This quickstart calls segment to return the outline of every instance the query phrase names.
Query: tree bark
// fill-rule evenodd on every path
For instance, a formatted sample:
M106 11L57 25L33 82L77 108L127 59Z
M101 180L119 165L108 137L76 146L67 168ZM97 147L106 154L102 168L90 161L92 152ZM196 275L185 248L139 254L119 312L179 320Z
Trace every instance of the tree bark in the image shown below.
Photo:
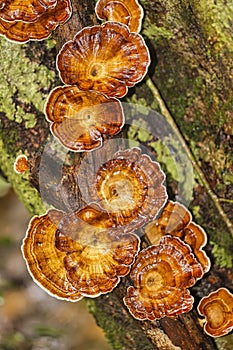
M163 1L141 1L145 11L145 16L142 34L149 45L152 61L149 74L158 87L165 102L201 167L213 191L220 197L226 200L221 203L225 212L232 220L233 212L232 196L233 190L232 170L233 166L232 150L233 142L232 85L233 69L232 16L231 1L201 1L165 0ZM32 215L45 213L44 200L61 210L76 209L84 204L75 176L83 159L85 154L66 154L64 160L59 147L54 146L50 138L48 124L43 115L43 105L49 91L56 85L60 84L55 66L56 54L65 42L72 39L75 33L85 26L89 26L98 23L94 14L94 0L73 1L73 16L65 25L59 27L53 35L56 46L51 49L53 41L29 43L21 46L6 42L4 38L0 38L1 52L1 62L5 62L0 77L1 92L0 99L1 111L0 138L1 156L0 163L1 173L11 184ZM217 344L209 337L203 333L195 311L180 316L175 320L167 318L154 322L142 322L134 320L129 314L123 304L122 300L130 279L125 277L120 284L112 293L100 297L95 300L88 300L89 309L105 332L114 349L148 350L153 349L212 350L217 349ZM232 238L204 187L196 180L191 207L196 214L198 222L204 226L217 251L216 256L212 255L213 269L193 290L198 299L221 285L232 288L230 281L230 271L225 268L231 265L233 243ZM146 102L147 106L159 107L143 81L129 93L129 101ZM30 174L20 176L13 173L13 163L19 152L28 155L30 166ZM117 138L113 148L105 151L114 153L122 143ZM230 340L226 337L223 349L229 349ZM43 173L43 188L41 188L40 174ZM27 95L27 89L35 91L30 96ZM151 121L145 120L149 129ZM211 246L207 250L211 254ZM171 178L171 192L173 187ZM220 269L220 262L224 268ZM90 156L95 157L95 152ZM147 244L145 239L143 246Z

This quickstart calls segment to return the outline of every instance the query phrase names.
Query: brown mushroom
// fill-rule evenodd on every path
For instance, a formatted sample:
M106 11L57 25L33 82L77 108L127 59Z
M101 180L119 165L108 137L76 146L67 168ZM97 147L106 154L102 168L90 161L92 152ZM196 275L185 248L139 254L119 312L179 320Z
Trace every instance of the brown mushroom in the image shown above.
M112 225L110 217L96 206L94 207L88 206L80 210L65 217L60 224L56 234L56 248L65 253L64 264L67 273L67 277L70 282L82 295L90 297L96 297L103 293L107 293L113 290L120 281L119 277L127 275L139 249L139 238L133 234L124 235L121 231L114 230L108 227Z
M179 237L185 242L190 245L194 253L198 260L201 264L205 273L210 269L210 261L203 249L207 242L207 236L205 232L199 225L195 224L192 220L192 215L185 206L178 202L168 201L161 214L159 218L147 224L144 228L144 230L152 245L153 244L159 244L161 237L167 234Z
M0 16L3 20L11 22L12 21L18 21L31 22L36 21L39 16L44 13L47 9L55 6L57 2L57 0L23 0L25 1L19 0L5 0L2 5L1 3L0 12Z
M194 299L189 293L188 288L195 284L196 280L202 276L202 268L193 255L189 246L183 242L177 237L167 235L162 238L160 244L151 246L139 252L130 274L134 286L128 287L126 296L124 302L132 315L136 318L141 320L146 319L155 320L167 316L174 317L182 313L187 312L192 309Z
M204 329L207 334L213 337L219 337L224 335L230 332L233 328L233 295L230 291L225 288L219 288L218 290L211 293L207 296L202 299L201 300L197 308L199 313L205 317L205 322Z
M64 146L73 151L90 151L101 146L103 137L107 136L111 136L119 133L124 123L124 117L122 108L120 103L117 99L108 97L95 91L80 91L77 86L61 86L52 90L47 100L45 111L47 119L51 123L50 127L53 134Z
M148 50L143 38L138 33L130 33L127 26L116 22L107 22L99 26L87 27L78 32L72 41L67 42L62 48L57 57L57 67L59 71L61 80L66 84L76 85L82 90L96 90L109 96L122 97L127 93L127 87L133 86L144 78L150 63L150 59Z
M14 171L18 174L24 174L27 170L28 172L29 168L28 159L26 155L20 154L22 155L18 155L14 163Z
M66 254L55 247L55 234L58 226L65 214L57 210L49 210L45 215L33 217L29 224L29 226L25 237L23 241L22 248L23 255L27 265L28 270L34 281L48 293L56 298L71 301L79 301L82 297L81 295L77 290L68 280L66 274L66 270L64 266L63 260Z
M140 32L141 28L142 20L144 14L142 8L137 0L99 0L96 5L95 10L97 16L100 20L113 21L122 23L127 25L131 32Z
M51 33L58 25L63 23L68 20L71 15L72 10L71 7L70 0L61 0L54 6L48 7L41 15L32 22L26 22L22 20L18 20L9 22L5 20L0 17L0 35L5 36L8 40L20 43L24 43L30 40L41 40L47 38Z
M167 199L166 189L164 185L165 176L157 162L152 161L150 157L141 153L140 148L134 148L123 151L117 152L112 159L103 164L97 171L96 175L95 182L91 187L93 200L97 201L114 219L117 226L121 227L126 233L136 229L157 216L159 212L165 204Z
M206 253L203 249L207 242L207 236L205 232L202 227L198 225L193 222L190 222L184 229L184 234L183 239L186 243L190 245L192 249L194 254L197 258L198 260L201 264L205 273L208 272L211 266L211 262Z

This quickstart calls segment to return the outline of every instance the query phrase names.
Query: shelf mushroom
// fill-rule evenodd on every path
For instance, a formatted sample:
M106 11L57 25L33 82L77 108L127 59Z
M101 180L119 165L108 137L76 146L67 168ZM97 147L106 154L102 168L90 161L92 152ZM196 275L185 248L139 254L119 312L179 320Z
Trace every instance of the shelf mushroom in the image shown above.
M207 334L213 337L219 337L224 335L230 332L233 328L233 294L225 288L219 288L218 290L211 293L207 296L201 299L197 309L200 314L205 317L205 322L204 329Z
M123 97L127 92L128 87L131 87L142 80L146 74L150 61L149 51L141 35L136 33L130 33L127 26L116 22L106 22L100 26L98 25L90 27L86 27L77 33L73 40L64 44L57 57L57 67L61 79L65 84L76 85L82 90L95 90L111 97Z
M56 298L71 301L76 301L81 300L82 296L75 287L71 284L67 278L63 260L66 254L55 247L55 234L58 226L65 214L63 212L56 210L49 210L47 213L41 216L37 216L33 217L29 224L27 232L22 245L22 252L30 274L35 282L49 294Z
M51 91L46 103L45 112L47 119L51 124L50 127L52 134L67 148L73 151L89 151L101 147L103 138L107 136L111 136L119 133L124 124L124 114L120 103L117 99L108 97L95 91L82 91L76 86L72 86L59 86Z
M27 156L23 154L21 154L16 157L13 168L14 168L14 171L18 174L23 174L29 170L29 165Z
M189 244L198 260L201 264L205 273L210 270L210 260L203 249L207 242L207 236L204 230L198 225L192 221L192 215L185 206L178 202L168 201L161 214L159 218L150 222L144 227L144 231L152 244L158 244L163 236L167 234L179 237L185 242Z
M69 301L78 301L84 296L95 297L101 294L110 292L119 282L121 277L129 273L131 264L133 263L138 252L140 240L136 235L132 234L125 235L120 231L114 229L114 223L107 213L100 209L96 204L91 204L76 212L69 214L53 209L41 216L35 216L31 221L28 228L26 236L23 241L22 248L23 256L26 261L29 272L35 282L51 295L59 299L63 299Z
M122 23L128 26L131 32L140 32L141 28L142 20L144 13L142 8L137 0L116 0L118 1L110 0L99 0L96 5L95 10L97 16L100 20L113 21Z
M57 0L24 0L22 3L22 0L7 0L2 2L0 9L0 16L3 20L11 22L14 21L18 21L31 22L36 21L38 17L42 14L49 8L56 6Z
M115 154L112 159L100 166L96 173L94 184L91 184L93 200L98 202L100 206L104 208L114 219L117 226L122 228L126 233L140 227L151 219L155 218L166 203L167 197L166 189L164 185L165 176L158 163L152 160L148 155L142 154L140 148L133 148L124 151L120 151Z
M103 293L107 293L113 290L119 282L121 277L127 275L130 270L130 266L134 261L139 249L139 238L133 234L124 235L121 231L112 229L112 222L107 213L102 211L97 206L93 207L90 205L72 214L65 216L60 224L56 233L56 248L65 254L64 263L68 280L83 296L92 297L96 297Z
M188 288L192 286L202 275L202 268L192 253L190 247L177 237L167 235L163 237L158 245L153 245L139 252L136 261L132 267L130 276L134 285L128 287L126 296L124 298L124 302L130 312L136 319L143 320L147 319L152 320L162 318L166 316L171 317L175 317L182 313L190 311L192 308L194 300L190 294Z
M44 7L44 12L43 12L31 21L24 21L24 11L26 7L19 7L23 10L18 12L23 15L21 20L6 21L0 14L0 35L5 36L8 40L20 43L24 43L30 40L41 40L47 38L51 33L57 26L66 22L70 18L72 11L70 0L59 0L52 6ZM37 3L34 0L33 3ZM49 1L43 3L49 2Z

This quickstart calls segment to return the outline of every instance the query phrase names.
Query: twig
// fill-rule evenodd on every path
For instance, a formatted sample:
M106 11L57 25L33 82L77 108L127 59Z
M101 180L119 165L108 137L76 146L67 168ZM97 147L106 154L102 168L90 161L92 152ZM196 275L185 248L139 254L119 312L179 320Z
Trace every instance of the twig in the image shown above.
M191 161L193 166L200 181L205 188L209 196L213 202L215 206L230 232L233 238L233 225L224 211L221 205L220 201L224 201L222 199L220 200L211 188L202 170L198 164L195 158L181 133L169 111L166 106L165 102L161 96L159 91L153 81L147 76L146 83L151 91L154 97L157 101L159 105L162 114L170 125L175 133Z

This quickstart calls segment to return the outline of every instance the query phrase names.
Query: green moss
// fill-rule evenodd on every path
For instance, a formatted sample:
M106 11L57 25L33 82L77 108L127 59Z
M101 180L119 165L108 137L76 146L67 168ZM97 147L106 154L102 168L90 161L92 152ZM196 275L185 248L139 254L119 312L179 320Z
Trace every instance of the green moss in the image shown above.
M232 243L233 242L228 242L227 238L225 236L224 242L224 246L220 246L219 244L212 241L209 243L213 246L212 251L212 253L214 256L216 260L217 265L222 268L232 268L233 264L232 253L230 248L229 250L229 246L228 243Z
M159 27L154 24L151 23L150 19L146 15L143 25L142 35L145 36L150 39L156 41L154 42L158 42L165 39L170 39L173 37L173 33L165 28L166 27Z
M95 300L89 299L87 301L87 306L90 312L94 317L97 323L104 331L107 339L114 350L153 350L154 347L139 327L135 324L135 320L126 312L120 303L114 292L113 292L107 296L101 296Z
M33 113L26 112L22 106L27 105L31 105L38 111L43 112L45 100L47 94L43 93L43 89L48 88L54 79L55 75L53 71L48 70L45 66L36 64L25 57L23 47L23 45L19 45L8 41L3 38L0 38L0 54L1 70L0 91L0 111L4 113L9 119L21 123L24 119L26 127L30 128L35 125L35 117Z
M233 52L233 38L232 34L233 28L232 22L233 14L233 10L232 1L218 0L220 1L210 0L191 0L191 5L194 10L196 15L199 20L199 24L203 29L206 34L206 36L214 48L216 52L221 53L221 51L224 46L227 47L230 52Z
M0 148L1 152L0 161L0 167L3 172L7 178L8 182L12 184L14 190L19 198L24 204L25 206L32 215L36 214L39 215L43 214L46 210L46 209L41 199L39 194L35 188L30 185L29 178L29 173L22 174L16 174L13 169L15 158L13 155L9 155L5 150L2 140L0 140Z

